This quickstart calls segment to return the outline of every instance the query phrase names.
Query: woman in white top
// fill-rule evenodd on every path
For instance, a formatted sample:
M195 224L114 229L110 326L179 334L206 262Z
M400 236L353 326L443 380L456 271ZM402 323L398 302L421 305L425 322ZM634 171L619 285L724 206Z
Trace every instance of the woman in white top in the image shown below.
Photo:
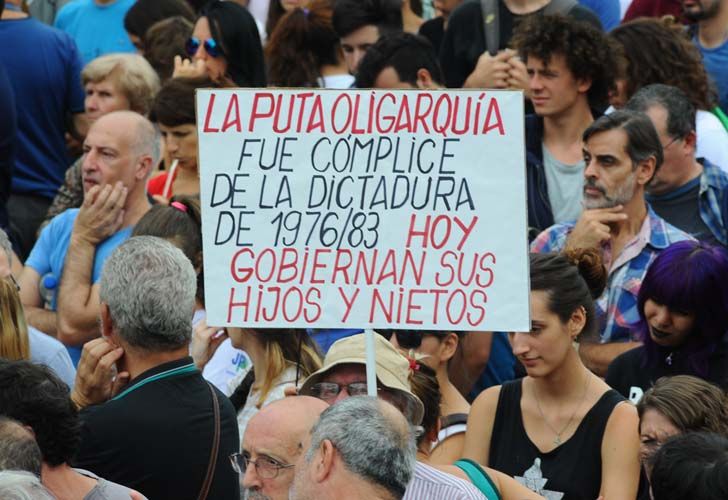
M284 397L284 389L288 386L297 385L321 367L322 358L315 344L305 330L291 329L259 329L227 327L225 331L233 347L245 351L253 365L229 381L228 391L230 399L238 414L239 433L242 439L249 419L262 407ZM198 367L204 366L214 352L216 341L212 339L220 329L211 326L204 334L196 333L195 361ZM213 347L206 350L201 347L205 343Z
M702 63L701 54L683 27L668 20L649 19L645 18L636 20L620 25L610 32L610 37L620 45L624 53L626 65L623 76L617 83L617 89L610 101L615 108L621 108L637 90L647 85L658 83L674 86L682 90L688 97L697 110L696 122L697 148L696 157L704 158L728 172L728 133L717 118L711 112L717 105L717 94Z

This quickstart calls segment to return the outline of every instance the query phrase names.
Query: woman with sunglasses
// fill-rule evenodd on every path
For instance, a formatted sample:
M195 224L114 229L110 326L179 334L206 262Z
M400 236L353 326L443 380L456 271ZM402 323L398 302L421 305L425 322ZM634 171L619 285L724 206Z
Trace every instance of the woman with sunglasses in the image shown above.
M639 322L636 328L636 337L642 342L641 346L619 355L609 366L606 378L608 384L636 404L642 396L661 376L692 375L706 380L724 388L728 388L728 342L725 337L728 332L728 281L728 254L723 248L699 241L682 241L674 244L662 251L648 269L638 294Z
M232 1L221 1L215 0L208 3L202 10L200 16L196 21L192 36L186 44L186 50L190 60L175 56L175 68L173 76L195 77L206 76L221 84L227 84L231 82L237 87L265 87L266 83L263 51L257 26L253 17L246 9Z
M576 249L563 254L530 254L530 293L531 331L510 333L513 353L525 367L527 377L485 390L473 403L468 422L463 457L508 474L543 496L565 499L627 499L636 497L640 471L638 455L638 418L634 407L584 366L573 344L583 332L594 334L598 325L594 302L606 285L606 270L596 249Z
M449 379L448 366L456 353L462 334L458 332L428 332L409 330L380 330L379 333L385 335L395 347L411 358L415 357L420 358L422 362L435 371L441 395L440 423L436 439L433 444L429 459L434 463L443 464L451 464L462 457L468 414L470 410L470 405Z

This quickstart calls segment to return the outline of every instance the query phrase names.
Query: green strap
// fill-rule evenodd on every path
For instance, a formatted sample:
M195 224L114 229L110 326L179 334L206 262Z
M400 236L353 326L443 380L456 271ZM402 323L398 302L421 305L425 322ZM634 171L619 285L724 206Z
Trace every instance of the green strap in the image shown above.
M454 465L464 471L475 487L483 493L488 500L503 500L496 486L485 470L477 463L469 459L460 459L454 463Z
M161 379L183 374L198 371L194 363L190 363L190 364L165 371L145 379L120 393L111 400L117 400L122 398L131 392L151 382Z
M719 107L717 106L711 110L713 114L717 117L727 131L728 131L728 115Z

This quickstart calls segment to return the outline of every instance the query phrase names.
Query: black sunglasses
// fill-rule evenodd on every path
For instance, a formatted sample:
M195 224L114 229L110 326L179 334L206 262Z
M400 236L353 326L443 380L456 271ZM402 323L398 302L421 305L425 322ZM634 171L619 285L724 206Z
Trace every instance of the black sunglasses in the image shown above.
M441 339L447 336L448 332L426 332L414 330L377 330L377 332L388 340L391 340L392 335L395 335L399 346L404 349L416 349L421 346L423 337L426 335L430 335L435 336Z

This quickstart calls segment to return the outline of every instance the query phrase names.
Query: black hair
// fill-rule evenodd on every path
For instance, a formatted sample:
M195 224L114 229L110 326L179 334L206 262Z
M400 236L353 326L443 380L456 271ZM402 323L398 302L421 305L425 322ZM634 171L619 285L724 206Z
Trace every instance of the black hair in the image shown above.
M148 235L170 240L175 246L179 247L191 262L197 274L197 287L196 298L204 307L204 277L202 267L202 248L201 213L199 197L195 196L175 196L170 201L169 205L155 205L138 221L133 230L132 236ZM176 201L186 208L182 210L173 205Z
M157 73L162 83L170 79L174 70L174 57L178 55L183 58L187 58L186 43L193 31L193 23L182 16L174 16L155 23L147 31L144 38L144 56Z
M68 386L50 369L43 365L36 365L28 361L14 361L0 360L0 413L31 427L34 433L44 461L51 466L56 466L71 462L80 447L80 423L76 406L71 400Z
M356 77L356 88L371 88L379 75L385 68L392 67L396 72L400 80L416 87L417 81L417 72L421 69L426 69L436 83L442 84L443 78L437 53L429 40L421 36L403 32L382 36L374 45L369 48L359 64Z
M651 458L652 471L650 481L654 500L725 500L728 496L728 438L712 433L697 432L679 435L666 442Z
M40 478L42 463L41 453L32 433L25 429L21 423L8 417L0 416L0 471L7 470L17 470L31 472Z
M586 22L562 15L549 15L547 16L532 16L521 23L516 30L511 41L518 51L521 58L524 62L531 56L540 59L544 65L548 64L554 55L563 55L567 66L575 79L590 80L592 84L586 94L591 108L603 109L608 105L609 92L614 89L618 68L617 52L619 46L609 39L605 33Z
M402 11L402 0L336 0L332 21L335 30L340 39L365 26L372 25L376 26L380 37L387 34L403 31Z
M192 124L196 123L195 91L197 88L218 87L218 85L207 77L183 78L171 78L164 83L155 98L150 111L149 118L152 122L161 124L168 127L173 127Z
M245 8L234 2L213 0L202 9L200 16L208 19L212 36L221 46L227 65L227 74L236 85L242 87L266 87L266 76L262 46L258 29L254 18Z
M662 144L655 128L649 117L640 112L628 110L618 110L610 114L604 115L595 120L585 131L582 138L584 143L588 142L589 138L598 133L618 129L622 129L627 135L626 152L635 165L654 156L656 162L655 171L662 165L664 158Z
M124 27L127 32L138 37L143 41L149 28L156 23L165 19L176 16L181 16L191 22L195 21L195 14L189 5L184 0L137 0L129 9L124 17Z
M577 309L582 306L586 314L586 322L582 332L591 336L595 335L598 327L594 302L603 292L607 282L607 272L602 262L600 253L594 249L573 249L562 254L552 253L530 253L530 278L532 291L546 291L548 296L548 309L559 317L561 323L567 323Z
M641 112L645 112L651 107L657 105L662 107L667 112L667 133L670 137L682 139L695 130L696 110L687 96L683 91L676 87L663 84L651 84L639 89L626 104L625 109Z

